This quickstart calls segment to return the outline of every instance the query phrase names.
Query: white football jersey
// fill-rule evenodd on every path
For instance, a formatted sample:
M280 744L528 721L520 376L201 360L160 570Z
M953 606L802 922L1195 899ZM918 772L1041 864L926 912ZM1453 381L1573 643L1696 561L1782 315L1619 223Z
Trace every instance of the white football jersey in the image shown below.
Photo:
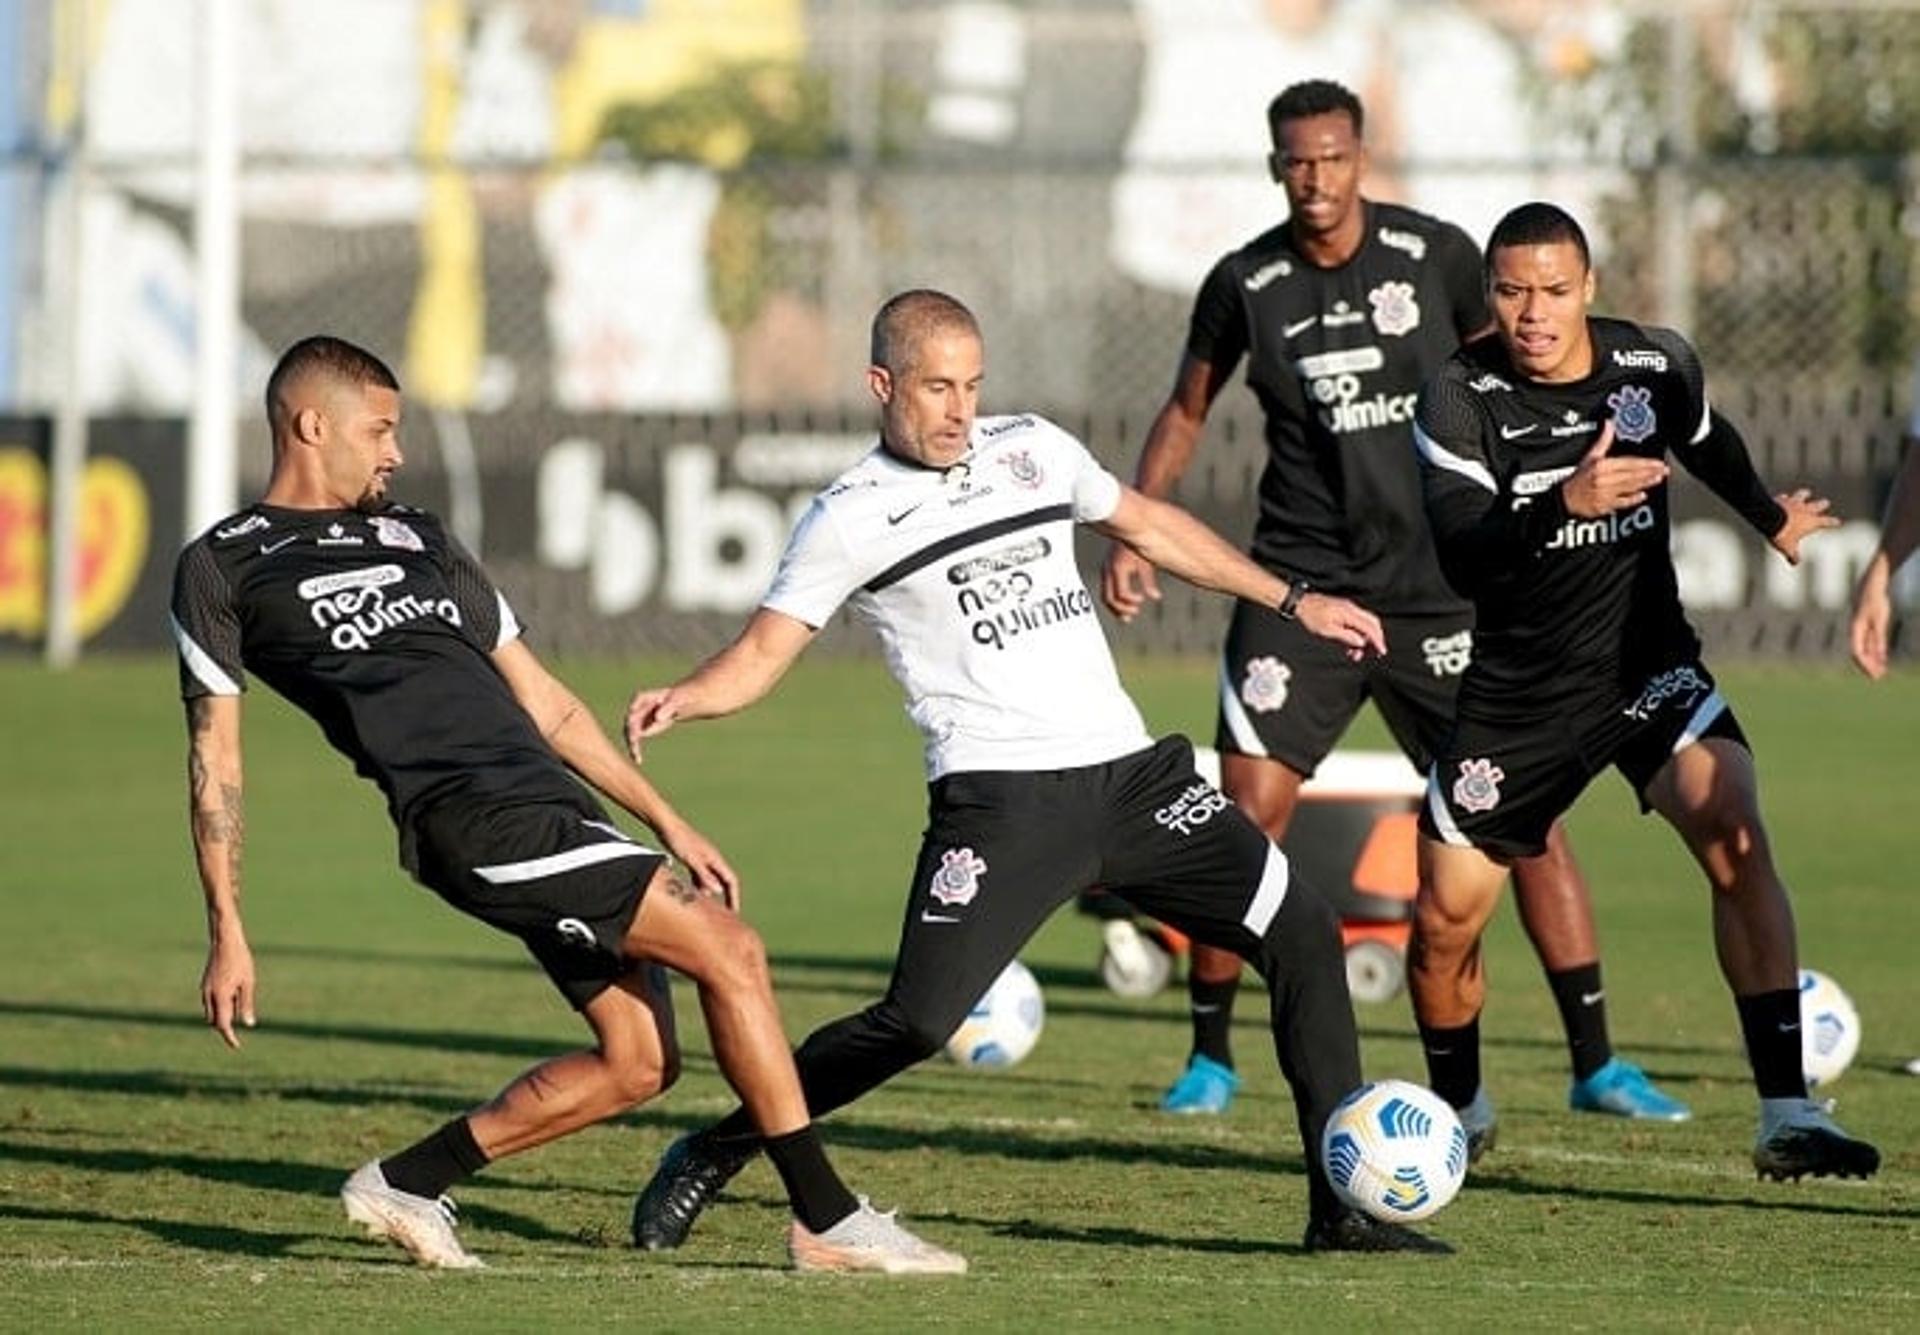
M1110 517L1120 501L1121 485L1075 438L1042 417L1023 415L976 419L968 456L944 471L904 462L878 446L816 496L793 533L763 605L820 628L844 602L877 629L891 670L906 692L908 714L923 734L929 779L954 771L1056 769L1103 763L1151 745L1144 723L1123 687L1074 556L1074 525Z

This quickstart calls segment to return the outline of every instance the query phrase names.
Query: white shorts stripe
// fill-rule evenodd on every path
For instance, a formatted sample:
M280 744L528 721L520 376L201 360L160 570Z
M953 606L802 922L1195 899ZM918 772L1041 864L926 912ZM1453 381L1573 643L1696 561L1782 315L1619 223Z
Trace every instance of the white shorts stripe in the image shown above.
M182 660L194 677L214 695L235 696L242 694L241 688L187 632L170 612L169 620Z
M1432 823L1444 842L1450 845L1466 847L1472 846L1470 840L1460 831L1449 810L1441 791L1441 783L1437 764L1430 768L1427 792L1427 804Z
M1243 925L1256 936L1264 936L1283 904L1289 886L1290 870L1286 857L1277 845L1269 844L1267 858L1259 886L1242 920Z
M1236 748L1240 753L1256 757L1267 757L1269 753L1248 715L1232 683L1226 660L1223 658L1220 665L1219 682L1221 712Z
M1716 689L1699 705L1672 747L1672 754L1677 754L1686 747L1700 740L1701 736L1726 709L1726 702Z
M591 844L560 853L524 861L473 868L475 874L493 885L526 882L621 858L648 856L650 851L624 838L620 841Z

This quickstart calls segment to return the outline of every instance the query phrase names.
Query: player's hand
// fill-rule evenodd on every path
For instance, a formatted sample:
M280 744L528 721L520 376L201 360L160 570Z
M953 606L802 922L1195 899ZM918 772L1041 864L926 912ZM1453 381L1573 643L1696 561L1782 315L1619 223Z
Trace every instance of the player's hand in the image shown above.
M1349 658L1358 661L1371 654L1379 656L1387 652L1384 630L1376 614L1346 599L1308 591L1301 597L1296 613L1297 621L1312 634L1345 646Z
M1102 597L1106 608L1123 622L1130 622L1149 601L1159 601L1161 597L1155 567L1143 557L1122 543L1114 542L1111 547L1102 571Z
M222 935L210 947L201 983L203 1014L207 1024L216 1030L230 1048L238 1049L241 1045L234 1029L236 1020L249 1029L255 1026L255 969L249 946L243 937Z
M1793 566L1799 563L1799 547L1802 540L1813 533L1840 526L1840 518L1830 512L1831 503L1827 498L1815 496L1808 488L1799 488L1795 492L1776 495L1775 499L1786 512L1785 522L1770 540L1773 547Z
M1664 460L1635 456L1611 456L1610 451L1615 438L1614 422L1610 419L1603 424L1599 438L1562 485L1562 495L1569 514L1579 518L1598 518L1645 502L1651 489L1665 482L1670 468Z
M628 707L625 723L625 738L629 754L636 766L642 762L643 740L660 735L672 726L679 714L678 700L674 687L643 689L636 692Z
M669 832L659 832L668 850L686 869L699 889L720 896L728 907L738 912L741 905L741 885L739 876L712 842L691 826L681 825Z
M1853 661L1869 679L1880 680L1888 671L1888 648L1892 611L1890 592L1890 574L1885 558L1881 555L1870 562L1855 591L1849 639Z

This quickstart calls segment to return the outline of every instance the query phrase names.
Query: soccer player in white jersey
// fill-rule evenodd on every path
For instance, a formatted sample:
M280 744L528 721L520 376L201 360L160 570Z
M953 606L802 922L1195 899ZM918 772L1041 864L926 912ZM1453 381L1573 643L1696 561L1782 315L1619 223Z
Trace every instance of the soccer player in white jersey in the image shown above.
M1269 980L1274 1046L1293 1093L1310 1183L1306 1247L1318 1250L1446 1250L1444 1244L1342 1207L1317 1160L1320 1134L1332 1106L1362 1078L1334 915L1314 890L1291 877L1285 856L1212 786L1197 777L1185 738L1153 742L1124 690L1073 555L1074 524L1090 524L1191 583L1263 602L1356 655L1384 650L1377 619L1349 600L1313 593L1259 568L1186 512L1121 485L1074 437L1035 415L975 418L985 353L975 317L953 297L918 289L894 296L875 316L868 384L882 411L879 445L818 495L792 536L768 595L734 642L673 686L637 692L626 719L632 748L683 720L731 714L764 697L843 603L875 627L925 745L931 811L910 889L895 971L883 1000L814 1032L795 1054L809 1108L817 1116L844 1105L937 1051L975 1000L1051 913L1095 882L1193 937L1240 952ZM676 1248L713 1195L757 1152L761 1140L743 1110L672 1145L635 1207L635 1242L650 1249Z

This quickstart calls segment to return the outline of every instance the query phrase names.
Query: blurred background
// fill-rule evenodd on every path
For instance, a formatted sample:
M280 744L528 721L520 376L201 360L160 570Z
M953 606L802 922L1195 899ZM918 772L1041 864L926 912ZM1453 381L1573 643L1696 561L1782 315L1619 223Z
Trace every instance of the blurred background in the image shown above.
M1708 497L1677 494L1675 546L1688 602L1718 654L1833 657L1911 408L1920 338L1920 1L1480 0L0 0L0 653L163 647L166 585L178 544L255 492L267 460L259 393L278 350L315 331L360 341L392 362L407 389L409 465L396 494L448 513L548 646L569 650L704 652L759 599L797 504L872 442L861 375L872 309L900 287L940 286L973 305L988 332L987 411L1040 410L1078 432L1124 476L1173 377L1193 293L1213 260L1284 217L1284 198L1264 172L1266 101L1298 78L1335 77L1367 100L1372 193L1456 220L1479 240L1513 203L1548 197L1581 216L1596 241L1602 311L1681 328L1704 353L1713 400L1743 428L1769 481L1824 489L1850 520L1790 571ZM1181 498L1238 542L1249 533L1260 436L1253 398L1236 385L1223 399ZM1223 601L1175 595L1123 638L1128 648L1212 653L1227 611Z

